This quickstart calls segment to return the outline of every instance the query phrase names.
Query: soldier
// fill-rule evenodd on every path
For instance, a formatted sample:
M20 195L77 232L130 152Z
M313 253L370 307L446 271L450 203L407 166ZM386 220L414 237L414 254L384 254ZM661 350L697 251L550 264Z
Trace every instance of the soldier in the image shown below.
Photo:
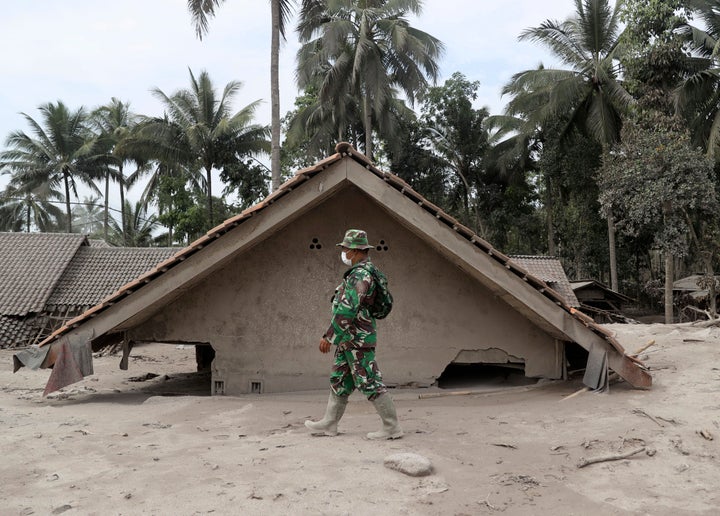
M377 288L371 271L374 266L369 259L369 251L373 246L369 245L366 231L351 229L346 232L343 242L336 245L342 248L341 261L350 268L345 272L343 282L336 290L332 305L332 318L330 326L321 339L319 348L322 353L327 353L335 345L334 361L330 376L331 390L325 415L319 422L305 421L305 425L313 431L313 435L337 436L337 425L345 410L349 396L356 388L372 402L381 418L384 427L379 431L366 434L369 439L396 439L402 437L403 433L398 423L395 407L385 385L375 359L376 333L376 322L369 309Z

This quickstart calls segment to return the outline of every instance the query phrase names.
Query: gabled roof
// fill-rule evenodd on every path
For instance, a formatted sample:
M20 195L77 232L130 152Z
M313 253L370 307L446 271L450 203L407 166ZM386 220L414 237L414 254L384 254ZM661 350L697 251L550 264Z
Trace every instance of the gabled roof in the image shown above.
M583 290L594 289L602 291L606 297L613 298L626 302L633 302L634 300L630 297L615 291L606 285L596 280L574 280L569 282L574 292L582 292Z
M47 309L52 310L58 307L90 307L111 294L119 287L150 270L156 265L172 256L178 250L171 248L128 248L91 246L79 248L47 300Z
M500 297L560 340L577 342L587 349L596 345L607 351L610 367L636 387L649 387L652 379L640 362L626 355L622 347L607 330L595 324L593 320L568 305L563 297L546 283L535 276L416 192L401 178L378 169L363 155L346 143L336 145L336 153L313 166L301 170L264 200L212 229L205 235L122 288L52 334L41 345L50 344L61 336L83 325L90 325L96 317L100 330L95 332L96 337L116 331L139 317L141 311L167 302L173 294L172 284L186 284L209 273L213 267L219 267L231 252L212 245L226 235L235 244L233 230L269 209L275 203L298 190L298 194L288 205L306 206L308 202L330 195L334 181L350 181L410 224L424 211L442 224L455 238L438 233L433 237L451 245L455 253L461 245L464 256L460 259ZM366 171L359 175L344 168L345 176L338 180L329 175L306 188L300 188L332 165L337 168L346 159L352 160ZM202 270L181 266L198 253L203 253ZM482 258L482 263L492 269L491 274L484 274L471 263ZM253 239L260 239L262 231L253 225ZM481 255L469 251L468 246L480 251ZM157 281L163 288L152 289ZM168 272L171 279L163 282Z
M48 298L60 277L79 247L89 243L84 235L55 233L0 233L0 314L4 315L21 316L42 311Z
M519 265L527 270L533 275L546 283L563 297L568 305L575 308L579 307L580 305L559 259L554 257L544 256L512 255L511 259Z
M704 295L707 295L708 290L699 285L705 277L705 275L695 274L677 280L673 282L673 290L678 291L698 292L702 291ZM715 276L716 281L720 278L720 274Z

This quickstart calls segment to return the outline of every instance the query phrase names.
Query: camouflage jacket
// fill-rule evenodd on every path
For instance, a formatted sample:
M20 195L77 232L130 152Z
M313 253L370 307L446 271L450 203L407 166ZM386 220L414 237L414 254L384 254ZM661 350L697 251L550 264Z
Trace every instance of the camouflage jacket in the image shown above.
M376 322L369 312L369 305L374 295L376 286L369 268L375 266L367 259L356 264L345 273L343 283L336 288L332 303L332 318L331 323L324 336L331 344L339 346L343 349L370 349L376 346Z

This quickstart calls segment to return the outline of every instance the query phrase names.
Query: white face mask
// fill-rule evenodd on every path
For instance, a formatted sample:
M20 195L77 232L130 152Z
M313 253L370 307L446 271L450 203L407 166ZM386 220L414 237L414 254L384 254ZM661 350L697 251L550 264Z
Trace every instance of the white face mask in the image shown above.
M347 256L346 251L342 251L341 255L341 259L344 264L348 266L352 266L352 262Z

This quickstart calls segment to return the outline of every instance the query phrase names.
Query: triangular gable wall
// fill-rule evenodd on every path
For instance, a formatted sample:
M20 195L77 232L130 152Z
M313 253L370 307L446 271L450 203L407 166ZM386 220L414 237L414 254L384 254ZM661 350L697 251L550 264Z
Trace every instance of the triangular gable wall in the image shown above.
M564 303L562 297L437 207L415 192L398 177L378 170L364 157L347 144L339 144L336 154L307 169L302 170L261 203L226 221L151 271L130 283L55 333L42 344L46 344L76 328L90 326L97 336L110 332L119 332L147 317L147 313L166 303L231 259L328 197L346 181L350 181L387 210L390 215L545 331L561 340L576 342L587 349L598 346L608 352L610 367L636 387L649 387L652 379L639 362L625 355L623 349L608 332ZM331 173L321 174L329 167L333 167Z

